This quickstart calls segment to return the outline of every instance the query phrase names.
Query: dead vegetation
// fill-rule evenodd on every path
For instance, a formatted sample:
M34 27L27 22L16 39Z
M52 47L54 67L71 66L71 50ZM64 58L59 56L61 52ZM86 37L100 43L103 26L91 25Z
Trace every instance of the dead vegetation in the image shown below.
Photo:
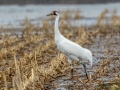
M23 22L24 28L19 31L15 34L15 28L9 30L5 32L5 31L2 27L0 30L1 30L0 41L0 90L49 90L53 90L59 87L59 85L55 85L52 83L59 79L59 77L65 76L68 77L70 70L70 68L66 57L58 51L56 46L54 42L54 36L53 25L46 21L43 21L43 23L42 27L39 26L35 26L27 19ZM104 19L106 12L107 14L107 8L100 16L98 19L98 22L96 26L86 27L79 26L79 27L72 27L72 25L68 24L63 21L61 22L60 29L61 33L66 37L71 40L85 47L91 47L91 45L95 43L98 36L102 38L102 40L106 39L108 37L110 42L106 42L106 48L104 45L105 50L104 52L97 52L97 54L93 53L93 57L100 58L100 63L99 61L98 65L94 65L93 72L89 74L89 80L84 79L83 80L84 76L79 76L76 71L74 79L75 80L80 84L70 84L67 86L68 90L78 90L82 89L87 90L119 90L120 88L120 64L120 50L115 48L111 49L109 45L116 45L120 46L120 17L116 16L116 11L113 12L111 16L112 22L106 25L101 21ZM69 14L69 10L68 10L63 14L62 19L67 19L70 17ZM80 18L80 17L77 10L74 19L76 19ZM96 55L100 53L105 53L103 54L107 57L100 57ZM77 61L76 63L75 61L74 65L78 65ZM103 79L107 77L107 81ZM110 55L113 57L108 57L108 55ZM117 39L113 37L118 37L118 39ZM74 28L74 32L72 29Z

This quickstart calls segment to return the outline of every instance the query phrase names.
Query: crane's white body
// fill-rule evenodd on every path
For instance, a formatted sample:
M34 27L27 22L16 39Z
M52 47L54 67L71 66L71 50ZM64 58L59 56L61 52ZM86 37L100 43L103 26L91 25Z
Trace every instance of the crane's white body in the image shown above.
M68 57L68 60L70 64L72 64L72 60L77 60L78 61L82 60L84 62L85 61L89 61L92 68L92 55L91 51L85 48L84 48L77 44L67 39L63 36L61 34L58 28L58 26L59 14L57 14L55 22L55 42L57 46L58 49L64 54Z

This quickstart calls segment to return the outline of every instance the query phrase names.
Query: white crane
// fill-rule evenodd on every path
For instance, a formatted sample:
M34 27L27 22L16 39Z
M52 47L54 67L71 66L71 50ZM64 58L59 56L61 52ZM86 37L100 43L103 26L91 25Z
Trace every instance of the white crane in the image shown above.
M73 70L72 61L75 60L79 61L82 60L83 62L84 63L82 63L85 70L86 76L88 80L88 76L86 70L86 66L84 62L88 61L90 62L91 68L92 66L92 55L91 51L85 48L84 48L77 44L65 38L60 32L58 28L59 15L57 11L53 11L53 12L47 15L47 16L54 15L56 16L55 25L54 29L55 33L55 43L57 44L57 48L64 54L67 56L68 60L68 61L70 64L71 70L71 74L73 78Z

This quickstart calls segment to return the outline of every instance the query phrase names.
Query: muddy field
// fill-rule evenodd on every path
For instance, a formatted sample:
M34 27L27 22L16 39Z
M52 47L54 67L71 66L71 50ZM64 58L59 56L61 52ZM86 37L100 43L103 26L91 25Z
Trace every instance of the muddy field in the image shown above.
M79 65L79 62L74 61L74 76L72 80L71 78L70 71L70 67L66 57L59 51L57 49L56 45L54 41L54 17L50 17L43 21L41 26L33 24L26 18L22 24L24 28L7 28L1 27L0 30L0 86L0 90L119 90L120 88L120 16L116 15L117 11L115 10L111 13L111 17L107 18L106 15L109 12L106 8L97 18L97 23L94 25L88 27L84 26L78 26L74 27L69 23L69 19L75 20L76 19L81 19L85 16L80 15L78 9L74 12L71 18L70 11L62 12L60 20L60 24L59 28L61 33L67 38L77 43L82 46L91 50L93 54L93 68L90 69L90 65L87 65L87 70L89 77L87 81L82 65Z

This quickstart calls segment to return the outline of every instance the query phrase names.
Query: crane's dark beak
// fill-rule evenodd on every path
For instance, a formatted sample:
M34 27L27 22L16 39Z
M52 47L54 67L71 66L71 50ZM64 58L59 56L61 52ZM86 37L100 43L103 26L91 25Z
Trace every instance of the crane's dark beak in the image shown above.
M55 14L51 13L46 16L54 15Z

